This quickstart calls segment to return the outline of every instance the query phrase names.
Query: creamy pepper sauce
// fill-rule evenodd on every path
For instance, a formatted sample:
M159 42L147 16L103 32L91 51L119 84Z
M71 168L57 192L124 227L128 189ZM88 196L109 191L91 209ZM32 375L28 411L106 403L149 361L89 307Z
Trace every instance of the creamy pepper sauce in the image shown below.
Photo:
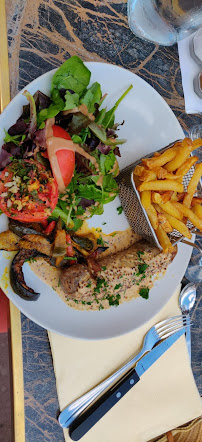
M103 234L100 229L91 229L95 236L101 237L108 249L100 256L101 262L101 269L96 280L88 274L82 279L76 292L70 296L62 289L60 281L62 270L55 268L41 258L34 262L30 263L31 268L37 276L54 290L68 306L80 310L97 310L106 309L114 305L116 306L126 301L129 301L139 296L142 288L144 297L153 286L155 279L164 274L171 259L171 255L156 252L155 259L152 254L154 249L149 246L149 252L144 254L139 254L138 247L134 246L131 250L131 256L127 255L128 251L120 253L115 263L112 256L127 249L139 241L141 237L134 233L130 228L122 232L115 232L110 235ZM146 268L142 273L138 270L143 270L145 266L138 267L146 263ZM132 269L130 263L134 259L134 264Z

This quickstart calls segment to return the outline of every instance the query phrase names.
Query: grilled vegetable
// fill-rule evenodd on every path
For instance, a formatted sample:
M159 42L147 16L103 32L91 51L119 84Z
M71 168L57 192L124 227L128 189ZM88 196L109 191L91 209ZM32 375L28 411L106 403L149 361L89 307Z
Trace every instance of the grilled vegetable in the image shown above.
M37 234L41 233L42 235L42 229L39 223L27 223L23 224L23 223L18 221L11 218L9 218L9 229L13 232L20 237L27 234Z
M48 240L44 237L41 235L33 234L35 235L24 235L20 241L19 242L19 248L22 249L32 250L36 250L44 255L48 256L52 256L52 246Z
M0 234L0 250L13 251L15 251L19 249L18 243L19 239L19 237L9 230L1 233Z
M66 233L64 229L62 229L62 222L60 218L59 218L58 222L57 222L55 238L53 247L53 251L52 256L55 257L64 257L66 254L67 245L66 240Z
M92 251L95 245L95 237L91 234L89 234L88 237L80 236L73 235L71 239L72 239L73 245L76 249L80 251L85 255L86 255L86 253L83 253L84 252L89 252ZM88 255L88 253L87 254Z
M29 300L37 300L40 294L35 292L33 289L28 287L25 282L22 267L25 262L43 255L38 252L39 251L31 250L20 250L15 256L12 262L10 272L10 280L11 286L14 292L24 299Z

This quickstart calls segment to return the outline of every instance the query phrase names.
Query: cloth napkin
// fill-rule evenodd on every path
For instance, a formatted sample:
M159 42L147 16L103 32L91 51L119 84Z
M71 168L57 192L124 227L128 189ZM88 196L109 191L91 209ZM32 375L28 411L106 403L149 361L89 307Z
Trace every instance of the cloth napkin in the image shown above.
M191 42L196 33L196 32L186 38L179 41L178 44L178 48L180 65L182 78L182 82L184 94L185 104L185 110L187 114L197 114L202 113L202 98L199 98L197 94L195 93L193 83L194 79L197 75L202 70L202 66L199 66L192 56L190 50ZM201 37L201 46L202 44L202 35Z
M201 415L202 409L201 400L192 375L185 339L183 335L141 378L141 379L90 431L82 438L82 442L146 442ZM64 409L68 404L93 387L118 368L141 348L144 335L150 327L165 318L179 314L178 300L180 288L178 287L166 306L151 320L138 329L124 336L102 341L85 341L72 339L49 332L49 338L52 352L60 410ZM67 429L64 430L65 441L71 441Z

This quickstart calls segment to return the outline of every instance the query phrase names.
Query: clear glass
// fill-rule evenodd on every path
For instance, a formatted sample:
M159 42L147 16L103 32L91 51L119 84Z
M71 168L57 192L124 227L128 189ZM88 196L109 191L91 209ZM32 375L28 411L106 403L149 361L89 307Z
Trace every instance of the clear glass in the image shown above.
M202 24L202 0L128 0L128 18L130 29L134 34L143 39L166 46L170 46L197 30Z

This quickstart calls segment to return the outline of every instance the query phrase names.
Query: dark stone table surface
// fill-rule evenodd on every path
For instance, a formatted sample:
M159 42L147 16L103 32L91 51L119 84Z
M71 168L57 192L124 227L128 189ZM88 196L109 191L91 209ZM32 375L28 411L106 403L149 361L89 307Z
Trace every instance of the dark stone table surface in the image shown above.
M78 55L85 61L103 61L121 66L140 76L159 92L172 109L183 128L186 134L193 125L202 124L202 118L196 115L185 115L184 110L184 103L178 55L177 46L163 47L143 41L135 37L129 29L127 21L127 0L6 0L9 53L9 61L11 88L11 98L31 81L42 74L58 66L70 56ZM58 405L52 361L49 344L46 331L22 315L25 403L26 427L26 442L63 442L63 432L57 423L56 416ZM199 342L201 326L201 314L202 306L200 289L198 289L197 300L192 313L193 322L192 335L192 367L197 386L202 394L202 387L200 383L202 354Z

